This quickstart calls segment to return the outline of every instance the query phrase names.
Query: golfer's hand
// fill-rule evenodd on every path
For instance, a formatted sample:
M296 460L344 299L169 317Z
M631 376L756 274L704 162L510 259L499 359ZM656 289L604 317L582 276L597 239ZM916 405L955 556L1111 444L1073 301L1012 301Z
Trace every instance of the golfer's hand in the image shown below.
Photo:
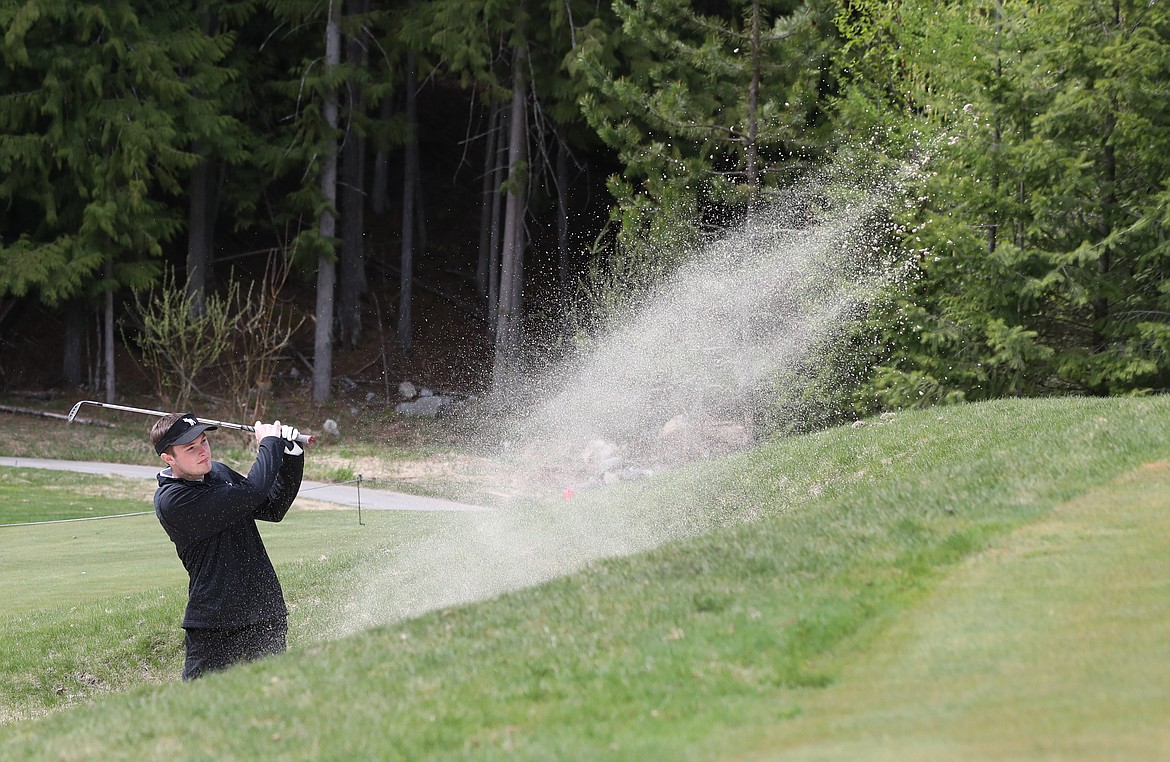
M258 444L266 437L281 437L281 425L279 421L270 424L266 424L260 421L256 421L254 425L255 431L255 437Z
M281 435L285 442L285 453L289 455L301 455L304 451L297 440L300 435L299 429L285 425L281 427Z

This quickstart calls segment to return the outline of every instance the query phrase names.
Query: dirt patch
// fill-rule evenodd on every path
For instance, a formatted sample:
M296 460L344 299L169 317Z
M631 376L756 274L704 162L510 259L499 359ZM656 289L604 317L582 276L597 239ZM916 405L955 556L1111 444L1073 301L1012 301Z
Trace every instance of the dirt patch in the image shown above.
M350 457L330 453L326 450L316 454L315 470L341 476L372 481L371 487L425 494L459 495L484 494L506 499L516 497L533 491L531 481L521 469L488 458L456 453L439 453L417 458L397 458L390 460L367 456Z

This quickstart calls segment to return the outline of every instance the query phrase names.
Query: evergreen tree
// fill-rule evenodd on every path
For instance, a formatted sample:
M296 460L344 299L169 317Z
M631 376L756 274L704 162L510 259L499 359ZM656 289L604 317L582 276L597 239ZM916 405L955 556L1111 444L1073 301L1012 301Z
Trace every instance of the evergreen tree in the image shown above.
M609 188L617 202L612 213L619 227L614 266L625 271L622 279L632 286L649 283L703 237L714 234L741 218L753 203L767 200L768 189L782 187L806 170L824 151L822 110L831 30L820 4L795 0L744 0L723 4L668 0L617 0L613 5L621 27L594 26L584 38L578 63L593 89L584 99L584 112L604 141L616 150L625 171L610 178Z
M483 264L475 263L489 304L487 321L495 342L495 367L501 377L519 366L524 342L525 273L533 269L528 263L534 203L544 207L545 192L562 193L553 176L555 145L550 138L558 129L579 139L584 125L577 107L582 85L568 71L581 28L606 11L588 0L545 0L515 4L476 0L435 0L417 4L405 17L402 37L417 50L423 70L458 78L463 87L473 88L493 127L484 150L487 173L481 235Z
M274 23L262 44L278 49L271 54L272 79L269 91L281 112L262 110L255 116L256 132L265 138L254 146L255 161L266 177L262 186L280 192L260 199L276 228L286 238L286 248L301 269L315 272L317 292L314 350L313 398L319 404L331 398L332 360L338 310L338 171L339 153L348 135L356 136L370 128L364 113L365 96L343 101L343 93L363 86L370 81L359 46L343 61L344 38L377 39L382 16L374 12L345 14L341 0L319 3L308 0L288 2L268 1ZM352 279L346 287L347 340L354 341L360 328L352 319L361 290L361 264L343 272L343 277ZM364 151L355 151L352 161L363 162ZM350 231L349 240L360 240Z
M361 298L368 289L365 257L366 135L369 130L369 121L365 113L367 99L364 87L370 78L369 66L370 30L369 0L349 0L346 16L341 21L345 36L344 57L349 74L344 93L345 122L341 147L340 214L341 239L338 286L339 339L350 347L358 346L362 333Z
M174 1L161 4L118 0L99 4L46 0L26 0L0 4L0 26L6 30L0 47L0 198L7 208L0 225L0 294L35 294L48 306L76 296L93 298L105 291L107 342L112 344L114 289L143 287L159 275L163 244L175 237L184 223L175 201L183 192L183 181L197 160L190 147L200 137L224 125L221 115L203 98L231 77L220 64L232 40L203 33L189 4ZM107 363L107 397L113 393L112 364Z
M183 194L182 180L197 160L189 149L197 134L223 122L198 94L216 90L230 74L216 65L223 57L231 40L204 36L183 3L172 3L145 15L128 0L97 5L48 0L0 5L0 24L5 28L0 93L0 157L6 171L0 179L0 196L7 205L0 242L0 291L22 294L34 291L50 305L83 291L108 261L114 264L113 286L143 286L158 274L162 245L180 230L183 220L169 200Z
M847 45L847 86L839 123L892 151L910 148L932 156L913 209L906 210L904 248L915 257L916 278L897 311L887 316L885 350L873 357L877 369L870 390L887 407L1043 393L1104 393L1167 388L1167 299L1160 286L1167 264L1160 220L1164 218L1168 128L1160 98L1170 69L1166 19L1143 3L1088 4L1074 0L1044 5L1022 0L962 0L932 7L854 0L840 18Z
M522 327L521 318L524 278L525 223L528 182L528 147L525 129L528 124L528 92L527 87L528 45L522 34L517 36L512 52L512 102L509 115L508 174L505 197L499 281L499 296L496 313L493 382L497 389L505 389L518 369L518 354Z
M204 34L233 41L220 65L226 73L215 84L215 90L197 93L200 102L206 104L208 117L192 122L193 142L191 150L199 159L191 171L186 186L186 198L188 205L186 274L186 286L192 296L191 305L196 314L201 313L206 295L214 280L214 258L217 224L224 199L222 188L234 179L241 166L250 159L251 145L256 142L242 120L248 108L247 99L242 95L248 90L247 75L260 69L252 58L254 52L240 47L240 32L255 20L258 9L256 0L225 0L218 2L203 1L194 3L197 23ZM228 210L232 219L241 220L237 204Z
M339 88L333 82L341 62L341 42L340 21L342 14L342 0L328 0L326 6L325 32L324 83L322 91L322 114L325 130L325 139L318 145L322 152L319 178L322 200L319 216L319 237L324 246L318 256L316 316L313 381L313 400L319 404L328 401L331 395L332 356L336 274L336 264L333 251L336 220L338 143L337 139Z
M1047 97L1037 105L1031 135L1021 148L1021 171L1036 190L1025 199L1030 222L1020 245L1006 253L1038 271L1028 279L1027 290L1043 294L1051 307L1032 326L1053 349L1054 384L1098 395L1170 388L1170 294L1164 285L1170 257L1165 228L1170 172L1170 109L1166 100L1170 78L1170 17L1160 3L1114 0L1108 3L1066 2L1036 7L1030 16L1046 42L1031 64Z
M405 110L407 127L410 131L404 150L402 202L402 236L400 255L400 277L397 334L399 348L408 355L412 350L413 332L413 284L416 247L415 243L416 221L415 209L416 195L415 191L419 181L419 163L417 103L418 69L414 53L409 50L406 54Z

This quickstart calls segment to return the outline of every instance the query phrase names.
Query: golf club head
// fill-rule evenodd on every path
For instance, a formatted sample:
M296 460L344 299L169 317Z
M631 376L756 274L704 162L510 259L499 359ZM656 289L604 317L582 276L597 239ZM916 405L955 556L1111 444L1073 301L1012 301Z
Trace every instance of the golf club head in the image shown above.
M79 411L80 407L89 401L82 400L75 404L69 413L67 417L67 423L72 423L76 417Z

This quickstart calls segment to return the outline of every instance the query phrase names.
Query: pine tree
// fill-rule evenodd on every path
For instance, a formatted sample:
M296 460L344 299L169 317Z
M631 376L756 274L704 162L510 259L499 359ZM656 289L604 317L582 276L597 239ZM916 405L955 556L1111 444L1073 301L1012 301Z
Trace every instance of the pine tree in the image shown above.
M1170 69L1166 20L1147 4L1127 2L1093 5L1072 1L1043 5L1022 0L969 0L925 6L854 0L841 18L850 58L841 122L863 136L884 135L886 150L911 147L934 155L917 196L921 203L906 212L904 248L916 257L917 280L887 324L886 355L874 357L877 368L871 390L886 405L897 406L1025 394L1104 393L1165 388L1170 381L1166 349L1170 310L1160 283L1167 264L1160 220L1164 218L1169 130L1160 101Z
M0 196L8 210L0 224L0 293L34 294L49 306L77 296L92 298L105 292L107 356L112 357L114 290L124 287L141 288L158 276L163 245L178 234L184 222L175 200L182 194L185 177L198 160L190 148L198 138L222 125L221 117L202 95L217 89L231 75L220 66L231 39L204 35L187 3L151 3L116 0L98 5L52 0L27 0L0 5L0 25L6 32L0 46L0 136ZM107 363L107 395L113 395L112 364Z
M338 193L339 153L347 135L365 131L370 125L364 114L364 96L345 102L341 94L370 81L358 51L346 61L341 54L347 36L377 37L380 15L372 13L346 14L341 0L318 3L311 0L283 2L265 2L272 14L272 26L262 38L264 47L276 49L264 59L272 74L267 94L280 110L259 109L251 122L262 139L254 147L256 166L262 170L262 187L281 190L281 194L257 198L255 204L264 204L289 254L302 269L315 271L317 289L313 384L313 400L321 404L331 398L332 360L338 313L339 212ZM360 266L342 276L358 279L348 284L345 294L355 300L360 297ZM358 326L350 320L346 340L354 340ZM358 308L350 301L344 306L351 319ZM353 160L362 161L360 150Z
M495 341L496 382L518 367L524 340L524 311L526 259L530 257L528 228L532 223L531 200L551 186L556 194L568 190L557 186L553 173L555 147L551 138L560 126L565 135L579 136L584 125L576 105L583 87L570 71L579 30L605 11L587 0L540 0L516 4L481 0L434 0L416 5L404 18L403 38L419 53L421 69L459 78L460 84L473 89L494 130L484 150L489 177L482 180L485 191L481 233L482 263L476 265L488 303L487 323ZM503 157L493 163L491 154Z
M0 159L7 169L0 181L0 195L13 211L4 217L3 243L0 247L0 288L20 295L35 290L51 305L82 291L107 260L115 263L115 285L143 286L159 272L156 262L164 242L176 235L183 222L165 198L183 193L182 179L196 161L189 150L194 128L207 129L218 120L198 97L198 91L214 90L227 74L214 66L224 55L228 41L201 35L189 12L178 6L144 15L128 0L95 6L52 0L32 0L0 10L0 22L7 31L3 41L4 94L0 96Z
M702 240L739 221L756 203L766 203L769 190L783 187L805 172L824 153L823 108L827 54L832 41L824 9L817 3L792 0L748 0L716 5L677 0L618 0L612 5L621 23L618 27L597 26L585 33L577 63L593 89L582 99L585 115L604 141L616 151L625 171L610 178L609 187L616 201L612 215L619 231L608 269L621 273L616 286L634 293L653 282Z
M240 48L240 33L255 20L258 12L256 0L204 0L195 4L195 17L202 33L232 43L219 65L223 74L212 81L200 83L214 89L196 92L199 102L204 105L205 114L189 123L195 139L190 150L199 158L191 171L185 188L188 207L186 273L186 286L192 297L192 307L197 314L202 311L207 291L214 283L214 256L217 224L224 201L232 202L233 194L222 192L233 181L240 167L250 160L251 144L256 142L243 120L248 105L244 94L248 88L246 75L260 69L251 58L253 51ZM228 211L231 219L240 220L239 208L232 203Z
M1036 326L1053 346L1055 377L1081 391L1098 394L1170 388L1170 293L1164 286L1170 258L1164 227L1170 183L1170 114L1165 103L1170 77L1170 18L1158 4L1125 0L1093 4L1068 1L1034 8L1031 19L1047 43L1038 51L1032 68L1049 97L1041 102L1032 121L1033 133L1021 149L1021 168L1037 189L1026 201L1031 223L1016 256L1036 261L1040 272L1029 284L1049 297L1051 309Z
M369 121L365 113L367 99L365 89L370 77L368 65L370 42L368 34L370 27L369 0L349 0L346 16L340 21L345 34L344 59L349 75L345 88L343 104L345 125L341 147L340 213L341 241L339 256L338 301L339 340L351 347L357 346L361 338L363 325L361 305L362 295L368 290L365 256L366 143Z

